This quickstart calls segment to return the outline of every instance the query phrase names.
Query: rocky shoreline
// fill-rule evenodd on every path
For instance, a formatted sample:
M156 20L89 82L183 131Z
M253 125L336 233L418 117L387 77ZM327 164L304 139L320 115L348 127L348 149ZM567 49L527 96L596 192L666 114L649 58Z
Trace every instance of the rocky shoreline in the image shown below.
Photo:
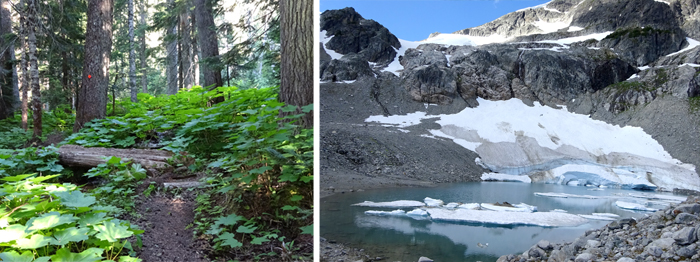
M569 243L556 244L543 240L522 254L501 256L496 262L514 262L537 261L560 262L570 261L579 262L604 261L629 262L638 261L700 261L698 250L700 235L700 198L691 196L688 200L676 206L672 206L664 210L658 211L646 217L636 220L630 218L612 222L603 228L587 231L584 235Z

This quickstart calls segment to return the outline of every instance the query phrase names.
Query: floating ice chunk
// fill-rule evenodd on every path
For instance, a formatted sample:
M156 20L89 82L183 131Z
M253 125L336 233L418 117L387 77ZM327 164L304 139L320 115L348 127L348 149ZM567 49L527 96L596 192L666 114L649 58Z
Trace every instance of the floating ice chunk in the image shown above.
M397 200L399 201L381 202L365 201L361 203L354 204L351 206L377 207L397 208L412 207L421 207L425 206L425 203L419 201L407 200Z
M614 218L606 216L587 215L585 215L581 214L580 216L587 219L596 220L600 220L613 221L617 219L615 218Z
M438 207L444 205L444 202L441 200L437 199L433 199L429 197L426 197L424 200L425 205L426 205L429 207Z
M450 202L452 203L449 203L445 205L444 206L444 207L449 209L453 209L459 206L461 204L454 202Z
M424 210L416 208L416 209L413 210L406 213L406 215L411 216L428 216L428 212Z
M531 206L523 203L514 205L512 206L514 207L502 206L489 203L481 203L481 208L485 210L499 211L520 212L532 212L536 211L537 208L535 206Z
M588 220L576 215L554 212L536 212L532 213L522 212L505 212L482 210L457 209L451 210L439 208L428 208L426 210L434 221L452 221L504 225L530 225L548 227L573 226L578 226L587 223Z
M594 199L605 198L601 196L585 195L581 195L562 193L551 193L535 192L534 194L538 196L552 197L565 198L577 198Z
M660 209L650 208L640 204L622 201L617 201L616 200L615 205L619 207L619 208L631 210L644 211L654 212L659 210Z
M550 212L557 212L564 213L568 213L568 211L561 209L552 209L554 210L550 210Z
M403 210L402 210L398 209L400 210L386 211L381 211L369 210L364 212L365 214L370 215L375 215L398 216L405 216L406 214L407 213Z
M460 205L455 208L464 209L476 210L480 209L480 204L478 203L467 203Z
M611 213L592 213L592 215L597 216L602 216L616 218L620 217L619 215Z
M667 202L678 203L680 203L687 200L687 196L677 196L665 195L657 194L637 193L628 193L629 196L633 197L646 199L653 200L659 200Z
M516 182L531 183L531 180L529 176L525 175L514 175L498 173L483 173L481 177L481 180L486 181L495 181Z

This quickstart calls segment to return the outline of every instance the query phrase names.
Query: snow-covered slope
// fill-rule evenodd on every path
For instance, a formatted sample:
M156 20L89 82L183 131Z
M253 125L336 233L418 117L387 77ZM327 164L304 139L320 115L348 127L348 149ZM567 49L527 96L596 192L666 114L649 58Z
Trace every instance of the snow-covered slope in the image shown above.
M591 119L587 116L568 112L565 108L557 109L536 104L530 108L517 98L504 101L493 101L478 99L479 106L475 108L467 108L457 114L447 115L428 116L421 112L404 115L390 116L371 116L366 121L393 125L404 127L417 124L423 119L435 118L442 128L437 130L428 130L435 136L450 139L468 149L478 153L483 163L493 171L514 175L526 175L534 182L551 182L574 185L615 186L638 188L651 188L660 187L666 189L680 188L700 190L700 180L697 176L693 165L685 164L674 158L655 140L640 128L628 126L622 127ZM472 158L463 161L474 161Z

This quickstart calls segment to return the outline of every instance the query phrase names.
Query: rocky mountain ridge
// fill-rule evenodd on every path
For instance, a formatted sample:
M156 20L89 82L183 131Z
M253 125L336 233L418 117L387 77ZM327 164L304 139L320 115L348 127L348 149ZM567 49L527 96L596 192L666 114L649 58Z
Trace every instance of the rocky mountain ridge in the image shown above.
M324 89L350 87L371 99L362 102L377 108L384 115L403 114L415 111L455 112L466 107L478 106L477 97L492 100L520 99L528 105L537 102L554 107L565 106L568 110L613 124L639 126L654 137L676 159L700 167L700 118L698 111L700 102L700 41L698 22L700 0L659 1L649 0L614 1L610 0L554 0L543 6L511 13L484 25L454 32L458 35L485 37L498 34L511 40L507 42L478 45L451 45L425 42L411 43L400 40L375 21L363 18L351 8L325 11L321 16L322 38L329 39L321 48L322 109L325 100ZM544 24L558 24L559 30L548 32L542 30ZM394 71L388 69L397 61L402 69ZM431 106L421 110L422 104L438 104L438 110ZM322 122L330 116L322 111ZM336 53L334 58L327 53Z

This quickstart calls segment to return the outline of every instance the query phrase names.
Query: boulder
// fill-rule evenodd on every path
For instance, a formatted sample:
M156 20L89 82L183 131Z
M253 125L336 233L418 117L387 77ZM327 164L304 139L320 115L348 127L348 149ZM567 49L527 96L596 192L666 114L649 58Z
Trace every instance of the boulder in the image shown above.
M335 59L329 62L325 68L323 68L321 75L321 81L328 81L333 82L340 81L355 80L363 76L373 76L374 74L367 61L361 56L357 54L344 55L341 59Z
M678 224L689 224L694 222L698 220L698 216L687 213L680 213L682 214L678 214L675 219L674 222Z
M696 241L697 240L694 227L685 227L680 230L674 233L673 233L672 237L673 237L677 244L684 245L690 244Z

